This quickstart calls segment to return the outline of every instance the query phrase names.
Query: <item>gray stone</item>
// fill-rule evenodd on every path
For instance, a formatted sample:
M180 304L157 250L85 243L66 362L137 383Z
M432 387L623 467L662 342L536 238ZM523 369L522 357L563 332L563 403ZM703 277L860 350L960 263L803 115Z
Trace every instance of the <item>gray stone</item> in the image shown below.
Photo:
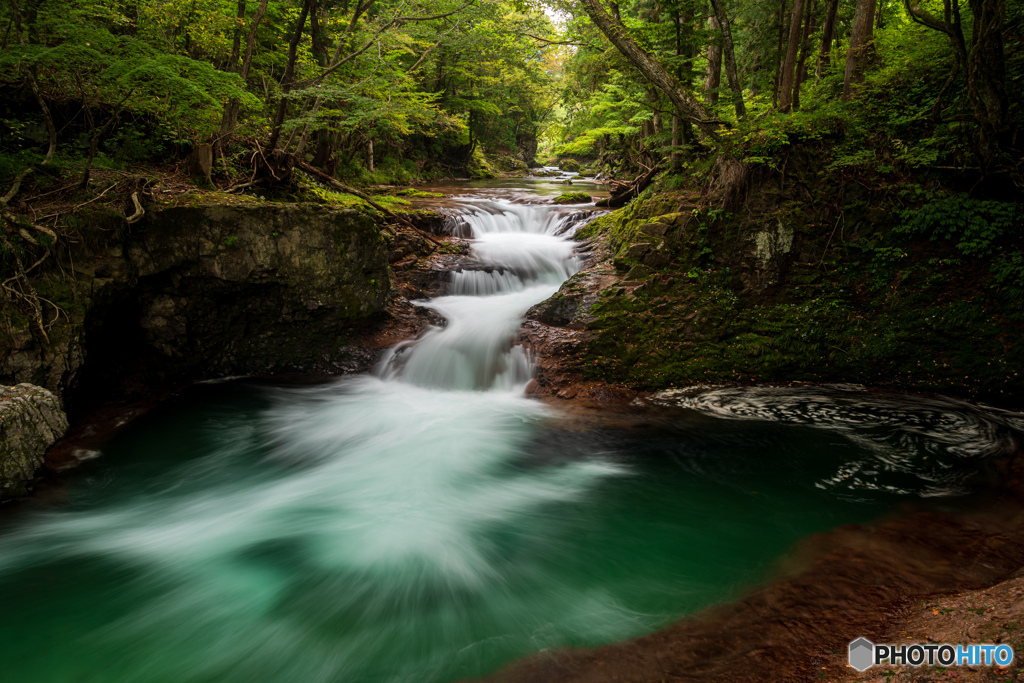
M658 222L650 223L641 226L637 229L642 233L652 237L660 238L664 236L669 228L668 225Z
M35 472L43 463L43 457L47 449L67 431L69 425L60 401L52 392L37 386L22 383L15 386L0 386L0 501L24 495Z
M660 269L666 267L671 261L671 254L664 250L658 249L645 254L642 260L643 264L654 269Z
M640 259L651 250L652 246L650 243L633 243L627 248L626 255L627 258Z

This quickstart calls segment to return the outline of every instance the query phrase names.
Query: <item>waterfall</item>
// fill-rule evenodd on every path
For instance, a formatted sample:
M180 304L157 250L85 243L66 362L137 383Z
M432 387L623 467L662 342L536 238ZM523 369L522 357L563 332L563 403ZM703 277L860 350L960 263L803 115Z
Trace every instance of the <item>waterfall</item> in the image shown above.
M510 345L526 309L556 293L561 283L579 269L579 259L574 256L567 223L577 224L579 220L550 206L516 204L493 201L465 202L462 216L455 224L468 231L474 240L471 253L479 269L453 272L449 295L415 303L438 312L446 321L445 326L428 329L418 340L400 345L386 353L375 373L380 377L424 387L459 390L520 390L531 378L531 364L526 350Z

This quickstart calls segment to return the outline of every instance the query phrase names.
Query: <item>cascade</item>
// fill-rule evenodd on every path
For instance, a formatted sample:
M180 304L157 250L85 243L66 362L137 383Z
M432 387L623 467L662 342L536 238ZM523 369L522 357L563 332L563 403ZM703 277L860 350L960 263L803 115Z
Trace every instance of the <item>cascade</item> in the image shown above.
M402 344L386 353L377 369L377 375L384 379L440 389L511 390L522 388L532 375L528 353L520 347L509 347L526 309L556 293L560 284L580 268L565 223L579 227L578 217L553 207L487 200L465 203L458 224L474 238L472 253L480 270L465 269L453 273L449 295L418 303L437 312L446 319L445 326L431 328L417 340Z

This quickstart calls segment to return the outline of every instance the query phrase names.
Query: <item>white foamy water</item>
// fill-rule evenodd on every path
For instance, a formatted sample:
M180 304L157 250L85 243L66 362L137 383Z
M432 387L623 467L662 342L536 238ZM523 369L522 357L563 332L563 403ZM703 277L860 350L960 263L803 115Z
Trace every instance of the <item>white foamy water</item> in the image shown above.
M452 274L451 295L416 303L439 312L445 319L447 325L430 329L418 340L401 345L386 354L376 372L384 378L433 388L519 391L531 378L531 366L525 350L510 345L527 308L555 294L561 284L580 268L572 240L558 232L566 213L547 206L532 206L488 201L471 204L463 219L471 227L473 238L472 255L483 270L465 270Z

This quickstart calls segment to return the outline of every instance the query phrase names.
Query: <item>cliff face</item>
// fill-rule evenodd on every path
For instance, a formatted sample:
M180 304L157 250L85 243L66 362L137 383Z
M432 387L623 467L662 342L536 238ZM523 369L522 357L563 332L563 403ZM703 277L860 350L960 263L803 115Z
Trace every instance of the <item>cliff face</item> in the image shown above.
M47 449L68 430L68 420L62 409L60 400L50 391L28 384L20 384L16 386L0 386L0 502L26 494L28 483L43 462L43 456Z
M387 247L375 217L356 210L331 210L315 204L178 207L152 212L126 232L119 228L103 232L68 256L62 270L40 276L36 289L59 307L58 320L48 330L48 341L26 320L7 310L5 330L0 326L0 382L37 384L67 398L70 410L87 410L94 399L141 390L156 383L238 374L284 372L340 372L366 361L346 345L352 328L383 309L390 288Z

